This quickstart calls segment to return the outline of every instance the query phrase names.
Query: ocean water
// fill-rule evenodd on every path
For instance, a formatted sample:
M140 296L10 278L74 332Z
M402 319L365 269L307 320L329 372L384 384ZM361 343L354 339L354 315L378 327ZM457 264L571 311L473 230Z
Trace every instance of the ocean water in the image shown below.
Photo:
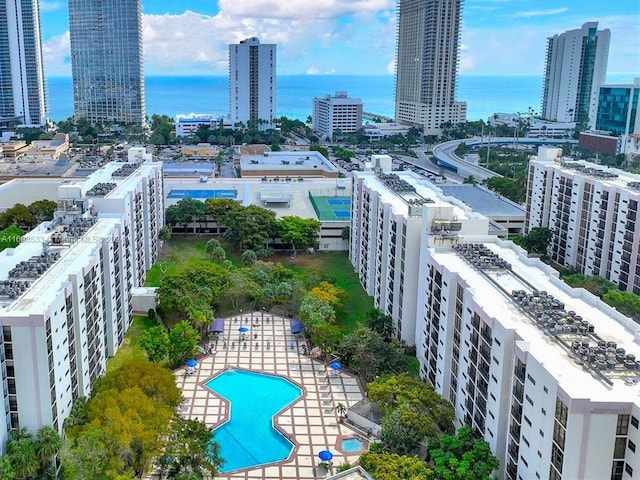
M378 76L309 75L282 75L277 77L277 115L304 120L312 113L312 98L338 91L347 91L350 97L362 98L365 111L391 117L394 115L394 79L392 75ZM486 119L495 112L527 112L530 106L536 113L540 110L542 78L538 75L490 76L471 76L460 75L458 83L457 99L468 102L468 120ZM172 116L181 113L203 113L226 114L228 107L227 76L174 77L150 76L145 79L147 114L166 114ZM50 118L57 122L73 115L72 81L70 77L49 77L48 82L48 99ZM607 83L631 82L631 75L608 75Z

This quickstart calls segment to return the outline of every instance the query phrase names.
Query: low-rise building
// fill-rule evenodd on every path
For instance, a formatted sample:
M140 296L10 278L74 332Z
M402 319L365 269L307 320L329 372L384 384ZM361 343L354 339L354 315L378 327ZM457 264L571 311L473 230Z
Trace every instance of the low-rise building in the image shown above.
M318 151L276 151L258 150L256 145L255 153L244 153L240 155L240 171L242 177L259 177L268 180L284 180L288 177L293 179L318 177L337 178L339 173L337 168Z
M176 137L187 137L198 133L200 128L208 128L213 130L223 125L223 117L210 114L200 114L193 113L189 114L177 114L175 120L175 125Z

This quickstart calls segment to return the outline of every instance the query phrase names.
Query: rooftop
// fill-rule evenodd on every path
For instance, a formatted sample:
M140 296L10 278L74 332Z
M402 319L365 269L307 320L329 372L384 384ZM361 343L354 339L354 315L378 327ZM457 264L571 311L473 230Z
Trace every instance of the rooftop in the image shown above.
M640 192L640 175L582 160L570 161L564 161L560 163L548 160L539 160L534 157L531 160L553 167L570 175L581 176L593 178L604 184L634 192Z
M470 207L473 210L489 217L525 216L525 208L497 194L479 186L466 184L458 185L440 185L439 187L445 195L454 197Z
M315 151L307 151L303 152L295 151L285 151L271 152L267 151L260 154L242 154L240 160L242 171L260 170L290 170L294 172L297 170L306 170L315 169L337 173L337 168L321 154Z
M581 289L572 289L557 278L557 272L536 259L528 259L523 250L511 243L497 240L478 244L496 257L492 260L482 260L475 266L460 253L451 248L433 249L432 253L435 260L452 271L458 272L476 294L473 298L489 316L496 319L506 328L515 330L520 340L518 345L546 368L564 390L574 398L589 398L595 401L626 401L638 403L640 390L640 371L637 367L625 368L623 361L640 358L640 326ZM615 367L605 364L610 360L615 363ZM598 351L599 346L604 346L604 350Z

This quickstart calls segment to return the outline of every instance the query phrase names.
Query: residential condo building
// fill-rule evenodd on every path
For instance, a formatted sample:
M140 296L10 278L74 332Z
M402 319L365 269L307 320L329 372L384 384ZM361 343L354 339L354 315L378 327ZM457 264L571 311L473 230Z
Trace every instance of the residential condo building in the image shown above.
M459 49L462 0L400 0L398 4L396 76L396 122L422 128L426 135L437 135L441 133L443 123L459 124L466 121L466 103L455 101Z
M260 130L266 130L275 126L276 103L276 44L261 44L258 38L253 37L229 46L229 114L231 126L240 123L246 126L251 125Z
M38 0L7 0L0 3L0 121L15 121L24 125L40 126L46 124L46 107L40 25L39 4Z
M145 121L145 97L143 67L143 51L140 0L69 0L69 25L75 118L88 120L91 124L124 124L143 125Z
M623 480L639 478L640 406L640 326L586 291L572 289L559 279L557 272L537 259L533 259L513 243L495 238L488 241L462 238L454 245L432 245L421 251L416 338L420 375L453 403L458 426L467 425L487 441L500 462L498 477L510 480L610 479Z
M343 91L337 91L334 96L327 94L322 98L314 98L312 119L313 123L313 130L319 134L322 139L333 137L334 133L353 133L362 127L363 104L361 99L349 98L347 92Z
M375 307L393 318L395 336L411 345L415 344L417 290L420 266L417 257L423 241L437 243L448 242L462 234L476 234L486 236L489 231L489 219L470 210L461 203L455 203L451 197L444 200L445 195L434 185L413 172L402 172L386 173L381 170L354 172L352 199L349 258L366 292L373 297Z
M94 381L105 372L107 358L116 353L132 320L132 289L143 285L146 272L156 259L158 251L158 233L164 222L162 175L162 163L150 161L143 149L130 149L128 162L111 163L81 181L63 183L58 187L57 210L52 221L43 223L24 237L18 247L0 252L0 324L2 328L0 366L2 377L0 391L4 398L5 414L0 425L0 445L4 445L10 429L26 428L31 431L50 424L60 432L75 400L90 393Z
M583 122L586 126L593 127L596 121L596 113L598 104L599 88L605 82L607 67L610 38L610 29L598 30L598 22L587 22L579 29L571 30L548 38L546 54L545 70L541 112L544 119L561 122Z

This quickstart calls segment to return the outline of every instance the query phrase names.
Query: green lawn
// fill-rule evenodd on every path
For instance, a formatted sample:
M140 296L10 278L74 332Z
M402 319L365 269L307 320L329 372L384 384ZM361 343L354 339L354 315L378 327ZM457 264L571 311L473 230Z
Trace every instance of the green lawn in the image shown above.
M138 359L145 359L146 355L139 343L140 336L143 331L156 325L155 320L151 320L147 317L138 316L134 316L134 319L125 336L124 341L114 357L110 358L107 363L107 371L112 371L117 369L130 361Z
M157 287L163 274L171 271L178 266L188 263L188 261L206 258L206 242L211 238L207 237L190 237L174 236L170 241L165 244L159 258L156 263L147 273L145 285L151 287Z

